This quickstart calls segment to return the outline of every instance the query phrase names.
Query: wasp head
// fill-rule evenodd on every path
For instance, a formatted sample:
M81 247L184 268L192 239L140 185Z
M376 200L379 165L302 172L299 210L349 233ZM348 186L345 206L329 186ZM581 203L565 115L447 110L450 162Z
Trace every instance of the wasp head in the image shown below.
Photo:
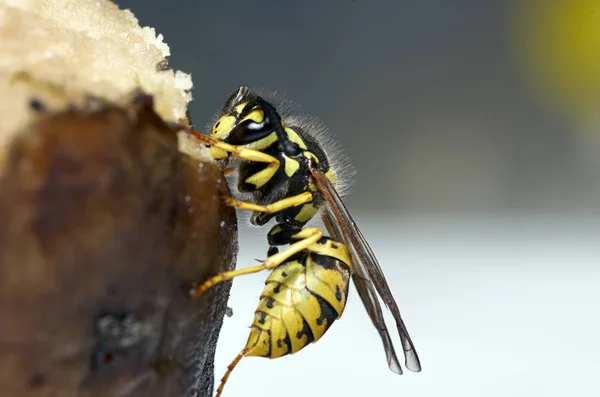
M242 146L254 143L269 136L278 129L283 129L283 125L281 119L272 106L260 97L249 91L248 87L242 86L231 95L225 104L218 119L214 124L211 131L212 137L234 145ZM227 153L220 149L212 148L211 153L215 159L220 159L227 157Z

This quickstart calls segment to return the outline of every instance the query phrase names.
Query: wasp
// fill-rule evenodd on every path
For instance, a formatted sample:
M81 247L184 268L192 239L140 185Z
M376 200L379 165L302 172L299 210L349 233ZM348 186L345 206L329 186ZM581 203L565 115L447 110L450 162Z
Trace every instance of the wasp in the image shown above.
M208 136L192 131L196 137L210 148L211 157L221 162L226 173L235 178L234 197L225 196L226 203L238 209L251 211L250 222L257 227L276 220L267 235L269 246L267 258L259 265L220 273L200 284L191 291L192 296L198 296L216 284L242 275L270 270L254 318L246 345L227 368L215 395L220 396L232 371L243 357L258 356L272 359L294 353L319 340L344 310L351 278L370 317L382 340L389 368L395 373L402 374L402 369L395 352L383 315L378 295L394 317L404 353L406 369L415 372L421 371L420 361L389 286L374 254L346 208L338 191L347 168L334 161L333 156L328 155L322 127L313 120L276 108L274 104L243 85L228 98ZM319 214L329 235L320 228L305 225Z

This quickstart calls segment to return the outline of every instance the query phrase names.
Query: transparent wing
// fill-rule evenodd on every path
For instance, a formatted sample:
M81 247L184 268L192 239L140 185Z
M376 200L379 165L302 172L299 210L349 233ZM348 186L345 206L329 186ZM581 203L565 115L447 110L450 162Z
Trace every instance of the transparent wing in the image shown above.
M383 314L372 283L365 275L360 275L357 273L353 273L352 278L361 299L375 327L379 333L383 343L389 367L392 371L398 374L402 374L402 369L397 357L384 319ZM346 243L340 228L337 225L337 221L333 217L330 211L326 211L323 216L323 220L328 231L331 237L335 240Z
M379 303L375 294L375 289L394 317L405 356L405 365L408 370L418 373L421 369L420 362L412 341L403 321L398 307L383 273L373 252L353 220L331 182L319 170L311 169L311 173L319 190L324 196L329 205L323 216L325 224L332 237L345 243L351 251L355 273L353 279L362 301L373 323L379 332L383 342L390 368L393 372L402 373L387 329Z

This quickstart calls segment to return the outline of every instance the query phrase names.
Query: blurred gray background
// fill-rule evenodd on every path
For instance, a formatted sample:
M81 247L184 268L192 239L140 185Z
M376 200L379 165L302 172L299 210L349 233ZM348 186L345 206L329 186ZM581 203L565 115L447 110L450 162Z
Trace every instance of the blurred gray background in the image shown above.
M424 372L398 377L387 370L380 342L353 290L345 314L320 342L295 355L274 361L252 358L244 359L231 377L223 395L347 396L598 396L599 319L600 283L600 132L593 94L579 92L595 85L580 78L600 79L600 66L586 76L570 50L586 48L567 40L600 37L600 19L585 26L591 31L579 30L579 18L600 18L600 0L555 0L491 1L469 0L202 1L120 0L121 7L132 9L142 24L156 28L172 49L171 66L192 73L195 87L191 113L196 126L203 126L240 84L276 90L294 99L305 111L325 121L347 150L358 170L354 190L346 201L380 260L421 357ZM266 274L236 278L230 302L235 314L225 321L216 361L217 379L244 344ZM243 229L238 267L250 266L266 254L265 230ZM559 20L572 11L559 8L569 4L576 8L575 22Z
M243 84L282 92L302 106L303 110L322 119L343 143L358 171L353 192L347 202L355 208L410 211L568 210L600 209L600 161L594 161L587 142L566 115L549 106L532 91L520 59L514 54L515 38L511 36L512 3L471 0L370 1L364 0L304 1L205 1L119 0L120 6L132 9L143 25L150 25L163 34L172 51L171 66L192 73L195 89L190 109L194 123L202 127L220 107L231 91Z

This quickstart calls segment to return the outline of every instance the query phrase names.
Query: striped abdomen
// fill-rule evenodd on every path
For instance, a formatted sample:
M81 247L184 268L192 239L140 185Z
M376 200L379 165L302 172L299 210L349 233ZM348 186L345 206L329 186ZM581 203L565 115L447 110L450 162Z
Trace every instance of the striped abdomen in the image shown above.
M351 262L346 246L323 237L318 243L303 251L276 267L266 281L266 286L262 294L251 328L251 332L243 356L259 356L273 358L295 353L309 344L319 340L335 320L341 316L345 307L351 273Z

